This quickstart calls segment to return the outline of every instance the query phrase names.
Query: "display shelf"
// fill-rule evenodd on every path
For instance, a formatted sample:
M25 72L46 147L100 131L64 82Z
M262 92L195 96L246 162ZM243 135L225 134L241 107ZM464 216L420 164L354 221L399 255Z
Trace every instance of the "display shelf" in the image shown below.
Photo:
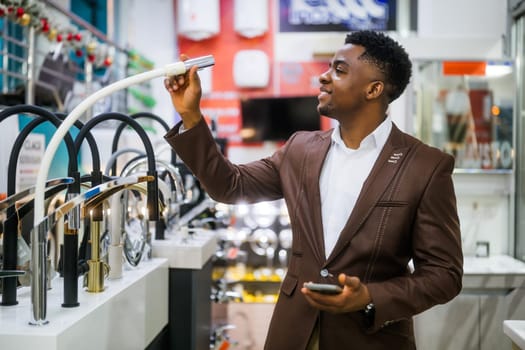
M62 308L63 294L63 278L52 279L52 287L47 294L47 319L49 323L43 326L33 326L28 324L30 316L30 287L23 287L18 290L18 305L0 307L0 348L5 349L74 350L107 349L145 349L168 323L168 259L157 258L141 262L136 268L125 270L122 279L105 280L105 290L100 293L89 293L82 288L82 278L79 278L79 308Z
M486 257L464 256L463 288L460 294L446 304L438 305L414 317L414 326L417 346L430 350L475 349L511 349L510 341L504 333L504 323L510 319L525 319L525 263L507 255L493 255Z
M525 321L517 320L505 320L503 323L503 328L504 332L511 340L513 345L513 349L525 349Z
M177 232L173 234L168 234L164 240L152 240L152 253L154 257L168 258L169 268L194 269L201 269L206 263L215 253L217 249L217 241L216 234L213 230L197 229L192 229L192 233L184 232Z
M455 174L473 174L488 175L492 175L513 174L513 170L511 169L485 169L465 168L455 168L453 172Z
M522 288L525 281L525 263L510 256L506 255L494 255L489 257L464 257L464 265L463 290L474 289L503 289Z

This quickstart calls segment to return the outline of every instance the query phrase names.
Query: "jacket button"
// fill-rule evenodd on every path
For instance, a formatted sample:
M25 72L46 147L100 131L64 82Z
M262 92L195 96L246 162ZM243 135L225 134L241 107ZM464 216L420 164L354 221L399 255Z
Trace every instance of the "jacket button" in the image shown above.
M322 269L320 272L321 277L325 278L329 276L330 274L327 269Z

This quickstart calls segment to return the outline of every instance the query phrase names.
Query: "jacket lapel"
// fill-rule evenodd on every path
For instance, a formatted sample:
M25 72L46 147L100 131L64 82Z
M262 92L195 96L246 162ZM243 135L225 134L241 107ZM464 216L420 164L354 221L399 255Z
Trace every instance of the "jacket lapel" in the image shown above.
M391 133L370 173L365 182L351 214L341 233L339 238L332 252L325 263L328 263L336 257L348 244L368 217L372 210L395 176L407 155L409 148L403 141L403 134L394 124Z
M320 134L320 137L313 139L307 147L307 154L305 164L305 186L307 195L307 199L310 204L312 212L313 234L307 238L320 264L325 261L323 228L322 223L321 201L320 194L319 181L323 164L331 144L331 134L332 130Z

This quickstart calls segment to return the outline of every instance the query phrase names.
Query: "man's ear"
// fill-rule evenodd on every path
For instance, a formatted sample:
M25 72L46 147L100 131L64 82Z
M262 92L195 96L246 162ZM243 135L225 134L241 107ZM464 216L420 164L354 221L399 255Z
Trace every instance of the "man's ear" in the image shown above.
M379 81L374 81L369 84L367 88L367 93L366 95L367 99L374 99L380 97L384 91L385 86L383 82L378 80Z

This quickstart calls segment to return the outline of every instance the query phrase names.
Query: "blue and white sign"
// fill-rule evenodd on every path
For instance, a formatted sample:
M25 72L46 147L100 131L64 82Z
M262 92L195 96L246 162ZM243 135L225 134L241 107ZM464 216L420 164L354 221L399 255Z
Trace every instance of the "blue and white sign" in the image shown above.
M287 32L337 31L347 31L367 29L374 30L396 30L396 0L280 0L280 32Z

